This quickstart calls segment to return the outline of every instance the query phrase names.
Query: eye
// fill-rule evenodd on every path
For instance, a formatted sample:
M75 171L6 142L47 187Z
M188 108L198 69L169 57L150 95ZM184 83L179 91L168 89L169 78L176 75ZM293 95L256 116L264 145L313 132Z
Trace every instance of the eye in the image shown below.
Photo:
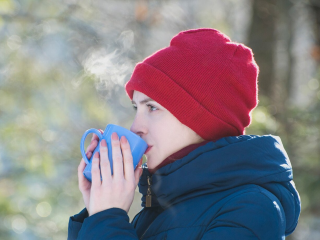
M152 110L152 112L157 110L157 108L149 104L146 104L148 108L149 106L150 110L151 112ZM135 111L137 110L137 106L133 105L132 106Z
M146 105L151 108L149 109L152 111L156 111L157 108L149 104ZM152 110L153 109L155 110Z

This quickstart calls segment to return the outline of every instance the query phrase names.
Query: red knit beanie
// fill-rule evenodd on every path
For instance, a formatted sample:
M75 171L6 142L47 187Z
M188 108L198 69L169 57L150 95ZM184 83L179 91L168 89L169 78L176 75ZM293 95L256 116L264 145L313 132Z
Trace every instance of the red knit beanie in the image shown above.
M132 101L134 90L140 91L163 106L175 116L179 121L193 130L205 140L216 140L222 137L244 135L244 130L251 122L251 112L256 106L258 102L257 89L257 78L259 69L253 57L252 50L244 45L233 42L227 36L215 29L202 28L183 31L173 37L169 46L158 51L137 64L130 79L125 85L127 94Z

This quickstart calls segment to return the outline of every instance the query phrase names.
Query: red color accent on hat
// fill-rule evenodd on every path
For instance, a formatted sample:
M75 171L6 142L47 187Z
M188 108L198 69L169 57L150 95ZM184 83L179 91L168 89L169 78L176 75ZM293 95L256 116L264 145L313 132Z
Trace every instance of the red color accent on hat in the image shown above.
M215 29L204 28L184 31L173 37L169 46L158 51L137 64L130 79L125 86L127 94L132 101L134 90L140 91L163 106L173 114L179 121L193 130L205 140L216 140L222 137L244 135L244 130L251 122L251 112L258 104L257 81L259 69L253 57L252 50L243 44L232 42L227 36Z

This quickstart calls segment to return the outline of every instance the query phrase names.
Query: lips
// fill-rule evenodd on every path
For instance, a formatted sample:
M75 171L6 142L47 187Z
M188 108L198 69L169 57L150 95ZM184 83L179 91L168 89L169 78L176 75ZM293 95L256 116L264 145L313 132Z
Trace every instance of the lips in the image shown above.
M144 154L145 154L153 147L148 145L148 147L145 152Z

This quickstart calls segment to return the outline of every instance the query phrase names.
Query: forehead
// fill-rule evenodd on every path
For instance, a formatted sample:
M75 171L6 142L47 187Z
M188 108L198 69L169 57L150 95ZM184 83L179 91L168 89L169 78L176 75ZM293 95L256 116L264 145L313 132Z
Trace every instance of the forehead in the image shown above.
M152 101L157 104L157 108L158 106L162 108L162 110L167 109L164 107L158 102L150 98L150 97L143 93L136 90L134 90L133 97L131 102L133 103L131 104L137 104L141 105L146 103L150 101Z
M146 95L138 91L134 91L133 98L131 102L132 102L132 104L140 103L141 104L146 103L150 101L155 101Z
M136 90L134 90L133 96L133 100L139 100L147 98L149 98L149 96L148 96L143 93Z

